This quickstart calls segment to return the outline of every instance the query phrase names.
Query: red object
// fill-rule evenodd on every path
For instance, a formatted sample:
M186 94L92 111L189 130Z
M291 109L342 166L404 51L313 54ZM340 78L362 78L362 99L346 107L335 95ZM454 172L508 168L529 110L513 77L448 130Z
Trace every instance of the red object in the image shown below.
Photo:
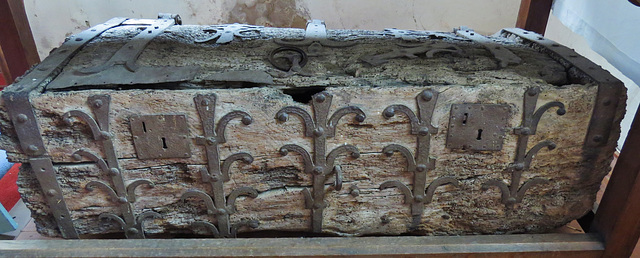
M6 81L2 73L0 73L0 86L6 86Z
M6 210L11 210L14 206L20 199L20 195L18 191L18 187L16 183L18 176L19 168L21 164L14 164L4 176L0 180L0 203L4 206Z

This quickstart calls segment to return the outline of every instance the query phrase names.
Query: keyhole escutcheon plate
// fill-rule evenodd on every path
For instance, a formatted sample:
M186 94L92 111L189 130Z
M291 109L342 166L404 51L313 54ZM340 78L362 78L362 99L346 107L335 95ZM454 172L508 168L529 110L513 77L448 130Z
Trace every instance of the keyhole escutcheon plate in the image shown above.
M505 134L508 129L508 122L510 118L510 106L506 104L453 104L451 109L447 137L446 148L468 151L497 151L502 150Z
M185 115L179 114L175 115L171 114L162 114L158 115L135 115L130 117L130 123L133 140L137 155L139 159L181 158L187 158L191 157L190 141L187 121Z

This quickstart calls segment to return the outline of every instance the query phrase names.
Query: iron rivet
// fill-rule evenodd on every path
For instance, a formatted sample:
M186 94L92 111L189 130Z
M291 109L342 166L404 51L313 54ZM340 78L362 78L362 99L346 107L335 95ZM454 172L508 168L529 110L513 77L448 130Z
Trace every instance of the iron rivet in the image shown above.
M127 232L131 234L137 234L138 232L138 230L137 229L132 227L132 228L127 229Z
M214 182L218 182L219 181L219 177L214 175L210 176L210 179Z
M324 133L324 129L321 127L317 128L316 128L313 133L316 137L319 137L323 135Z
M288 120L288 114L286 113L282 113L278 115L277 119L282 122L284 122Z
M533 88L529 90L528 91L528 95L531 96L536 96L538 94L538 90L534 88Z
M20 114L16 117L17 121L17 122L22 123L26 122L28 119L28 117L24 114Z
M112 176L116 176L120 174L120 170L117 168L113 168L109 169L109 174Z
M103 131L102 130L101 135L102 139L107 140L111 138L112 136L109 132Z
M243 124L246 125L250 125L253 121L251 117L249 116L243 116L242 121Z
M118 202L123 203L127 203L127 199L124 197L119 197L118 200Z
M214 145L216 143L216 139L214 137L210 137L206 139L206 144L209 145Z
M351 155L352 158L356 159L360 157L360 153L358 152L352 152Z
M259 222L257 221L250 221L249 223L249 227L253 228L257 228L259 226Z
M320 166L315 166L313 169L313 173L317 175L320 175L324 172L324 168Z
M84 39L80 38L76 38L75 41L81 41Z
M525 127L521 129L521 134L524 135L530 135L531 133L531 129L527 127Z
M418 130L418 134L422 136L425 136L429 134L429 129L426 127L422 127Z
M506 202L507 205L511 205L516 203L516 199L513 197L509 197Z
M416 168L417 171L422 172L426 170L427 168L427 166L423 164L419 164L421 165L417 165Z
M279 152L282 156L286 156L288 154L288 150L285 148L281 148Z
M52 197L56 195L57 195L57 191L53 189L49 189L47 192L47 195Z
M364 115L360 114L359 114L355 116L355 120L358 122L364 122L364 121L366 117Z
M416 195L414 198L415 201L418 202L423 202L424 198L424 196L422 195Z
M421 93L421 98L425 101L430 101L433 97L433 93L429 91L426 90Z
M95 108L99 108L102 107L103 103L102 100L98 99L96 100L95 100L94 104L93 104Z
M248 163L252 163L252 159L251 158L247 156L248 157L243 157L243 162Z
M351 194L354 198L355 197L359 196L360 192L358 188L356 187L354 188L352 188L350 192L350 196Z
M593 141L596 142L601 142L603 140L603 136L601 135L596 135L593 137Z
M325 101L326 100L326 96L323 94L319 94L315 97L315 101L321 103Z
M446 214L443 214L441 217L446 220L450 219L450 215Z
M524 169L524 164L520 163L518 163L514 165L514 169L518 171L520 171Z
M566 114L566 109L562 108L561 108L556 111L557 115L561 115L561 116L565 114Z
M220 214L225 214L228 212L224 209L222 208L218 208L220 209L217 209L217 212Z
M392 156L394 152L392 151L388 151L384 153L386 156L391 157Z
M385 118L389 118L394 116L395 114L395 110L392 108L388 108L384 110L383 115Z
M313 207L314 209L318 209L322 208L323 204L322 202L316 202L318 203L314 203Z
M201 105L206 106L208 106L210 102L209 101L208 99L204 99L201 101Z
M605 106L609 106L611 104L611 100L610 99L606 99L601 103Z
M28 151L33 153L39 151L39 148L37 146L33 145L29 145L28 147Z

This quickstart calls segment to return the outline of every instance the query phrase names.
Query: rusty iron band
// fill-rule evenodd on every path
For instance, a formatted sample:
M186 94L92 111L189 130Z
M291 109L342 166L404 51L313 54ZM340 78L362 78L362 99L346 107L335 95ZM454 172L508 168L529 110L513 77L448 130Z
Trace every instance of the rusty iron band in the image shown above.
M56 75L57 69L65 64L84 46L90 41L108 29L121 25L127 18L114 18L104 23L95 26L72 37L19 81L4 90L2 96L12 121L23 152L32 158L29 161L45 195L46 200L53 213L63 238L78 238L78 234L74 227L60 188L55 177L55 171L49 157L41 157L47 154L34 111L29 101L29 93L51 77Z

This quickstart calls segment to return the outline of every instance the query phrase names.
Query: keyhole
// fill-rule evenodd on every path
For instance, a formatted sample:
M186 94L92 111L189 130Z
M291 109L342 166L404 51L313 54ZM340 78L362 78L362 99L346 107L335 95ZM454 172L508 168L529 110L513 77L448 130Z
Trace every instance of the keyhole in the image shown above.
M465 125L466 125L468 117L468 113L465 113L463 119L462 124Z
M482 129L478 129L478 131L477 138L475 139L480 140L482 139L482 134L483 130Z
M145 122L142 122L143 130L146 134L147 130Z
M163 149L167 149L168 147L167 148L166 138L164 137L162 137L162 141Z

